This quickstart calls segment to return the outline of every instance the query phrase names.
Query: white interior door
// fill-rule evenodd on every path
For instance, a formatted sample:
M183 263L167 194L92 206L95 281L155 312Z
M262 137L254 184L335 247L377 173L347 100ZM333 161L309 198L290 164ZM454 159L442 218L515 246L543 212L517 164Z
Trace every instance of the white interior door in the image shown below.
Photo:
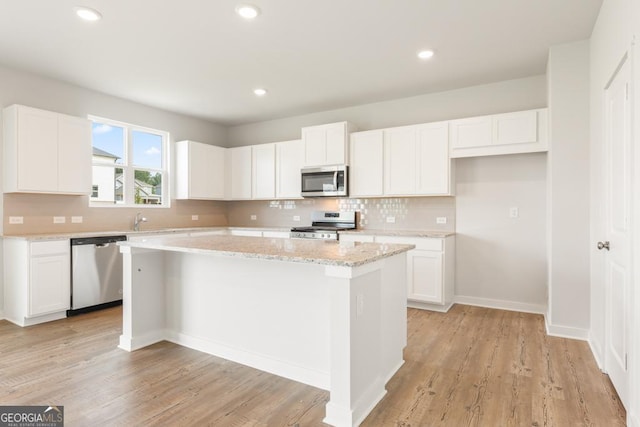
M630 76L630 63L626 59L606 89L605 100L605 141L608 157L606 172L607 181L606 192L606 220L607 242L599 242L598 248L606 252L605 271L606 316L605 369L614 385L623 404L628 408L628 351L630 343L630 293L632 276L631 239L632 164L631 139L631 114L629 98Z

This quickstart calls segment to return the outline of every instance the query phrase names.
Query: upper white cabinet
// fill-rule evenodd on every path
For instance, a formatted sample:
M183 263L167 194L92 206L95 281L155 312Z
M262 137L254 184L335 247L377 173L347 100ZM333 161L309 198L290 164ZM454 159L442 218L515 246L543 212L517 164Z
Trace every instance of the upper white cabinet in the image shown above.
M91 124L89 120L19 105L13 105L3 110L4 135L4 192L24 192L85 195L91 193Z
M350 184L349 192L351 197L369 197L382 196L384 191L383 184L384 153L383 144L383 130L368 131L352 133L350 140Z
M350 195L354 197L448 195L453 194L452 172L448 149L448 122L433 123L353 133L351 137L350 150L351 163L350 170Z
M255 145L251 146L252 154L252 199L271 199L275 198L276 192L276 146L273 142L268 144Z
M228 198L236 200L248 199L252 198L252 146L245 146L243 147L231 148L226 151L228 169L227 178Z
M178 141L176 145L176 199L218 200L223 199L225 195L225 148L215 146L192 141Z
M450 157L470 157L547 151L548 147L547 122L547 108L455 120L450 121Z
M384 195L395 196L430 195L451 195L453 192L451 164L448 152L448 126L447 121L427 124L394 128L384 130Z
M299 140L295 140L276 143L276 198L282 199L301 198L301 170L304 165L304 153L305 155L304 144Z
M352 125L347 122L339 122L337 123L313 126L302 128L302 139L305 149L305 166L315 166L339 164L348 164L348 147L349 135L354 129Z

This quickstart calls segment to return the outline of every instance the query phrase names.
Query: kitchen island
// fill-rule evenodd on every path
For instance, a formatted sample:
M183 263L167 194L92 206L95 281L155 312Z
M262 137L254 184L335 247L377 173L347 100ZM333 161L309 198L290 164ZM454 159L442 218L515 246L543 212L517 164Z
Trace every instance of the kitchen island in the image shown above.
M231 236L204 236L200 237L150 239L145 241L120 243L124 259L123 332L120 338L120 348L133 351L163 340L169 341L329 391L325 423L336 426L358 426L385 394L385 384L403 363L403 349L406 345L406 253L413 245L403 245Z

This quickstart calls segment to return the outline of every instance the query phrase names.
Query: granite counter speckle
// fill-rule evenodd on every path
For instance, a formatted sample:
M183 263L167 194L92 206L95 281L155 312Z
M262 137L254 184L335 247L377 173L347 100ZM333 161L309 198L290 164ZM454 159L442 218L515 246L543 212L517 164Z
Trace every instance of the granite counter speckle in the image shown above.
M120 246L127 247L153 249L179 252L284 261L348 267L356 267L405 252L415 248L415 245L364 243L343 242L306 239L288 239L253 237L220 235L187 238L173 237L150 239L143 242L119 242Z

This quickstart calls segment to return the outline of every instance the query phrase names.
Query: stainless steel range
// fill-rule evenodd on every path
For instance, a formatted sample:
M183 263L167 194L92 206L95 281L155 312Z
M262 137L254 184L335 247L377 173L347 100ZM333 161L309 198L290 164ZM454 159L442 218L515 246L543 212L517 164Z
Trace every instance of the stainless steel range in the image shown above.
M356 216L355 212L313 211L311 217L312 223L310 227L293 227L290 233L290 238L305 238L314 239L339 240L339 230L350 230L356 228Z

